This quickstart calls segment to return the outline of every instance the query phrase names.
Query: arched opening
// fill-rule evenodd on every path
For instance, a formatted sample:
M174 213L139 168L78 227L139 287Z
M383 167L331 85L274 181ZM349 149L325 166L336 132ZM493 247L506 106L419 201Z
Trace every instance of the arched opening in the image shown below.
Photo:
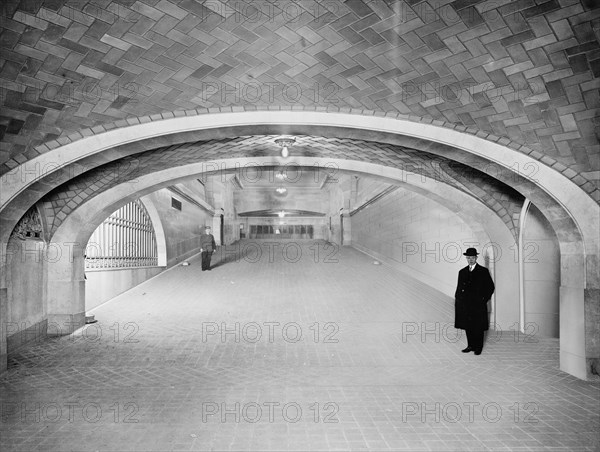
M523 306L521 318L521 330L529 336L538 334L548 337L559 337L560 289L561 272L560 251L559 243L555 232L551 224L534 204L529 203L523 210L523 215L521 219L520 241L522 273L521 278L523 289L522 300Z
M339 160L335 162L341 171L350 171L354 174L369 174L396 184L442 204L453 213L461 217L463 222L472 225L476 240L482 244L494 242L503 247L509 246L515 241L503 221L488 208L462 192L457 191L449 197L449 188L433 180L417 178L419 184L411 185L403 181L404 174L402 170L379 165ZM136 178L136 184L122 184L100 194L77 209L59 228L52 239L58 243L67 240L84 243L91 232L103 218L95 212L105 210L113 210L131 198L153 191L165 185L174 183L173 177L181 180L191 177L198 177L202 169L207 167L202 162L197 164L171 169ZM496 276L501 288L498 295L503 303L492 303L492 317L500 324L510 324L518 318L518 292L512 283L518 276L515 264L508 260L500 260L496 264ZM230 167L235 172L234 163L246 164L251 163L263 166L280 164L270 158L254 158L212 161L220 167ZM308 158L304 157L294 159L300 167L313 167L315 163L332 163L331 159ZM70 265L69 261L63 261L49 271L50 285L54 280L53 275L59 275L65 272L78 273L76 269L60 268L64 265ZM52 292L61 293L60 281L56 281L56 285ZM85 301L80 301L73 309L84 309ZM62 287L63 291L68 291L71 287ZM60 319L62 314L58 313L56 319ZM432 278L429 283L436 283Z
M598 282L594 270L597 259L597 240L594 227L598 216L597 206L589 196L559 173L539 162L535 162L535 174L522 171L533 162L525 155L499 144L473 136L435 126L388 118L375 118L356 115L280 112L276 114L261 112L254 115L250 113L209 115L200 127L194 117L178 118L116 130L103 134L104 140L90 139L91 146L86 146L87 153L82 156L80 143L71 143L62 148L65 166L52 177L69 177L63 172L78 161L90 163L94 155L103 156L92 165L146 149L150 142L143 143L160 134L168 134L170 138L161 138L170 143L200 136L204 138L221 135L239 136L242 131L252 128L255 132L319 133L323 136L333 136L355 138L359 135L380 143L407 145L439 155L443 154L457 161L474 166L483 164L498 171L498 179L508 182L527 198L531 199L556 227L557 236L560 244L562 269L561 280L561 320L574 316L572 321L593 313L593 301L598 291ZM592 343L586 352L586 336L593 335L595 327L587 319L585 334L561 336L561 368L582 378L586 376L596 351ZM6 212L5 223L15 224L33 193L44 194L49 175L29 180L3 179L3 203ZM343 163L348 171L365 172L364 165L347 160ZM381 164L371 169L372 173L385 178L389 167ZM68 282L68 298L79 298L80 290ZM52 157L53 150L39 157L40 164ZM182 173L172 173L169 180L183 179ZM200 174L207 169L195 167L190 174ZM263 164L280 164L279 159L270 159ZM423 186L418 188L431 194L436 192ZM405 176L390 177L405 182ZM82 276L75 271L72 275L75 279ZM72 214L78 216L80 208Z
M93 232L85 247L85 305L87 311L159 273L163 270L159 265L157 236L153 222L142 200L138 199L123 206L107 217ZM164 248L164 236L161 242Z

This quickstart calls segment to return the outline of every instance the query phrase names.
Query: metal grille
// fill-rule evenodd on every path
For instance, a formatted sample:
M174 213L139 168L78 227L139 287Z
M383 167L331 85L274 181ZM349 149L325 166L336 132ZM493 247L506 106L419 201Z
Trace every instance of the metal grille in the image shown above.
M86 269L126 268L150 266L157 266L158 262L157 244L154 229L150 218L145 208L139 199L122 207L109 216L94 232L88 242L86 249L85 265Z

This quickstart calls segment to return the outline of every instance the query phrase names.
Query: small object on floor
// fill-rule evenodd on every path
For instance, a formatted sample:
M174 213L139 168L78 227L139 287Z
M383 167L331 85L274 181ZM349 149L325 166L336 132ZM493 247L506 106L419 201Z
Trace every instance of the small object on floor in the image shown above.
M86 315L85 319L85 323L88 324L96 323L97 321L94 315Z
M185 261L187 262L184 262L183 261L182 266L189 266L190 265L189 262Z
M376 260L372 263L375 265L381 265L379 261Z

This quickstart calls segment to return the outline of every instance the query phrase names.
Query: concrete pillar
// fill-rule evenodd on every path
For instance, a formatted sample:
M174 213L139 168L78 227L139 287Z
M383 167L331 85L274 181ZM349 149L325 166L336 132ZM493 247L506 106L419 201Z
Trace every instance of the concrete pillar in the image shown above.
M335 212L331 214L330 213L331 228L328 232L328 241L340 245L341 243L341 226L340 213Z
M491 302L491 314L490 325L509 334L518 328L520 315L519 286L515 281L519 281L519 269L518 262L512 252L516 246L514 239L507 229L498 224L498 228L488 226L487 231L490 235L491 242L482 247L482 253L490 253L488 258L484 255L481 263L489 269L495 284L495 290Z
M584 307L586 338L586 356L588 377L595 375L600 375L600 270L600 256L595 253L587 253L585 259L587 272L586 279L586 286L584 290Z
M560 279L560 251L557 237L551 225L534 204L530 204L528 209L521 214L519 257L523 272L521 276L523 285L521 321L521 331L527 334L537 334L547 337L559 337L559 313L560 297L559 293Z
M8 318L8 292L7 269L8 247L7 241L0 243L0 374L7 370L7 340Z
M0 290L0 373L6 371L7 367L7 338L6 338L8 322L8 292L6 287L1 287Z
M217 246L221 246L222 244L221 229L220 224L221 226L221 218L220 214L216 214L213 216L212 223L212 233L215 239Z
M46 311L45 307L46 293L46 267L48 260L48 249L42 240L13 238L5 248L2 258L2 283L4 287L0 292L0 325L1 347L0 358L1 362L0 370L5 370L7 355L28 342L38 341L44 338L46 334Z
M342 227L343 233L342 242L344 246L348 246L352 244L352 240L351 219L349 209L343 209L341 213L342 215Z
M587 373L588 377L595 375L600 375L600 289L596 288L586 288L584 291L584 312L585 318L586 344L586 359Z
M60 259L48 263L47 313L48 317L48 335L52 336L70 334L85 324L85 291L84 268L84 254L85 246L77 243L55 244L62 252Z
M560 369L581 379L587 379L586 345L584 276L582 272L571 271L574 269L583 269L583 257L580 253L568 254L563 251L561 258L560 314Z

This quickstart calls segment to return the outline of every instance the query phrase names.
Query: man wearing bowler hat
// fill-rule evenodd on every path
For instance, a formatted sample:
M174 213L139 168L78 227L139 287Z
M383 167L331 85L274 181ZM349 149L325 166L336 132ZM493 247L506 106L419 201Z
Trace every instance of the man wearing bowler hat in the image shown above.
M468 346L461 352L466 353L474 351L475 355L480 355L483 347L484 331L488 330L488 316L487 303L494 291L495 287L487 268L476 264L478 253L475 248L468 248L464 254L467 260L468 266L459 271L457 288L455 295L455 328L466 330Z
M212 255L216 249L216 243L214 237L211 233L211 229L210 226L205 226L205 234L201 236L200 242L201 252L201 265L202 271L211 270L210 265Z

